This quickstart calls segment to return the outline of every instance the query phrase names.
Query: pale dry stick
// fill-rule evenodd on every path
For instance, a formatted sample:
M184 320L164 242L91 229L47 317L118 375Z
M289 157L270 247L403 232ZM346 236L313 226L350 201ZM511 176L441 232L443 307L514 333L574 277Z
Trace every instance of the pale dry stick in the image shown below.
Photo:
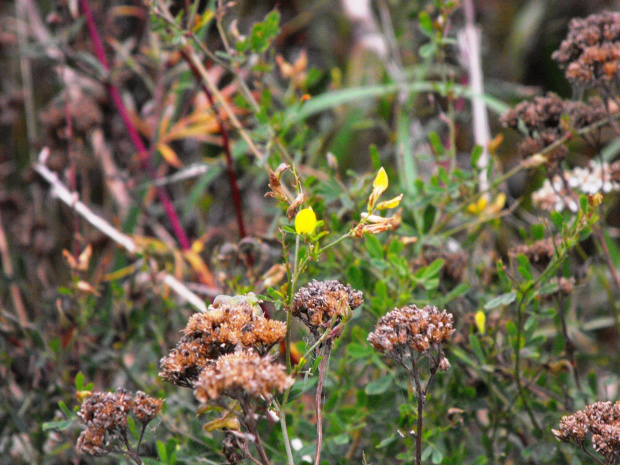
M80 201L77 193L71 191L61 182L56 173L52 172L45 164L45 160L49 155L49 148L44 148L40 153L39 158L39 162L34 164L33 168L40 175L52 186L52 194L56 196L97 229L132 254L139 252L139 248L135 243L131 237L119 231L106 220L95 214L90 208ZM168 273L163 273L162 281L167 285L178 295L202 312L206 312L207 308L205 302L180 281Z
M10 279L14 277L14 271L3 224L2 220L1 211L0 212L0 255L2 259L2 266L4 274L10 278ZM11 296L19 321L21 328L24 329L28 324L28 318L24 302L18 285L13 281L10 285L10 290Z
M490 140L490 132L488 114L485 103L482 97L484 93L480 45L480 31L475 25L474 5L472 0L464 0L463 4L465 13L466 23L464 30L460 38L461 53L466 59L472 94L472 107L473 127L475 143L483 148L482 154L478 161L477 166L480 170L479 177L480 191L486 191L489 186L487 171L489 160L488 144Z
M110 147L106 143L102 128L96 128L90 134L90 142L94 155L100 161L103 171L104 181L110 194L119 211L121 218L125 218L129 210L131 203L131 197L122 179L122 176L115 163L113 157Z

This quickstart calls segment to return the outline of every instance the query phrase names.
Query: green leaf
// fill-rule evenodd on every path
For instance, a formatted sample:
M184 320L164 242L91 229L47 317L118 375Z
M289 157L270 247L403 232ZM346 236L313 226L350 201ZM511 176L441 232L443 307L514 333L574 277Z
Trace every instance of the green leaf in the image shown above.
M85 379L83 374L81 373L83 372L78 372L75 377L75 383L76 391L78 391L78 392L83 390L84 384Z
M273 11L268 14L263 22L254 24L250 38L250 48L252 52L257 53L265 52L271 44L271 40L279 34L279 26L280 16L278 11Z
M378 449L384 448L390 445L395 442L399 438L394 434L389 435L391 436L386 437L380 441L380 443L375 447Z
M479 145L477 145L473 148L471 156L471 165L474 170L478 168L478 162L480 158L483 153L483 147Z
M428 37L432 37L434 34L434 30L433 23L429 15L426 11L422 11L419 15L419 22L422 33Z
M59 407L63 413L67 416L71 418L73 416L73 412L69 409L64 401L59 401L58 403Z
M516 258L518 263L518 270L525 280L530 281L533 279L532 268L529 259L523 254L518 254Z
M473 351L476 356L481 363L485 363L486 359L482 348L478 336L474 334L470 334L469 337L469 341Z
M384 254L382 245L378 238L374 235L367 234L365 237L365 246L367 250L370 257L376 259L382 259Z
M434 150L437 155L442 155L445 153L445 149L440 139L438 134L433 131L429 133L428 137L431 144Z
M484 305L484 309L489 310L501 306L509 305L515 300L517 295L516 291L510 291L512 292L502 294L492 299Z
M442 259L435 259L431 264L426 267L424 272L423 273L422 278L425 279L431 278L437 276L444 265L446 260Z
M423 232L428 234L428 232L434 224L436 213L436 208L432 205L429 204L424 210L423 219Z
M366 359L372 355L373 349L369 344L349 343L347 346L347 352L350 357L357 359Z
M157 439L156 443L156 447L159 459L163 462L165 463L169 463L168 460L168 454L167 450L166 445L165 443Z
M559 212L554 210L551 214L551 219L557 231L561 231L563 227L564 223L564 219L563 215Z
M379 153L377 148L375 144L371 144L369 148L372 166L374 171L378 171L381 167L381 162Z
M545 232L545 228L544 225L540 224L535 224L530 227L532 238L535 240L542 240L544 237Z
M368 395L377 395L382 394L390 388L393 383L393 377L390 375L386 375L381 377L380 377L366 385L364 392Z
M433 464L437 465L441 463L443 459L443 453L438 449L434 449L431 460Z
M333 437L332 441L333 441L335 445L344 445L349 443L350 441L350 435L345 433Z
M43 431L56 430L65 430L69 428L73 424L73 420L58 420L60 421L56 421L44 422L42 426Z

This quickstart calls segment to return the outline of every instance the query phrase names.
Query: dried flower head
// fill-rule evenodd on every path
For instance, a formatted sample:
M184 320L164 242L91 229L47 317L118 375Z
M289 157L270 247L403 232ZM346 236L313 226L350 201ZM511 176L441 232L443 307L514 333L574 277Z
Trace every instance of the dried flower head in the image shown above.
M133 400L131 394L124 389L119 388L115 393L109 393L95 392L83 402L80 411L76 414L90 427L102 428L109 431L126 429L127 423L127 418L133 405Z
M333 322L334 318L344 319L351 311L363 303L362 293L352 289L350 285L345 286L334 280L321 282L315 280L298 290L294 297L291 309L292 315L303 321L315 336L322 330L328 329Z
M231 353L239 346L256 350L260 354L266 354L273 345L284 339L286 331L286 323L266 319L254 296L239 296L233 297L219 296L205 313L196 313L189 318L183 337L176 346L160 363L161 369L160 376L171 383L185 387L192 387L202 371L221 355Z
M134 401L133 409L136 419L143 424L146 424L153 420L159 413L163 405L163 400L154 398L148 395L142 391L138 391L135 396Z
M620 456L620 402L597 402L587 406L582 410L568 416L563 416L558 430L551 430L558 440L565 442L575 442L579 447L584 447L588 433L592 433L592 444L595 450L605 457L607 463L614 463L616 457Z
M223 396L239 399L246 395L256 398L268 398L274 390L282 392L294 384L294 379L286 374L285 367L280 364L273 363L269 357L261 357L254 352L246 351L240 351L235 353L221 356L214 365L205 369L196 383L195 395L198 400L205 403Z
M158 414L161 409L163 401L151 397L140 391L136 394L135 400L130 391L120 388L113 393L95 392L84 400L77 414L80 419L87 425L87 429L82 432L77 443L78 450L89 455L100 456L118 450L112 443L117 440L123 441L126 436L128 415L133 411L138 421L145 426Z
M604 12L603 13L591 15L584 19L573 19L569 26L569 32L566 39L562 42L559 49L552 56L566 72L566 77L571 83L581 87L590 87L605 86L617 79L620 68L620 12Z
M426 306L421 309L414 305L410 305L390 312L379 319L375 331L368 336L368 341L379 351L391 358L400 362L411 355L411 352L426 353L433 348L438 349L441 354L441 346L444 342L448 341L454 332L452 314L433 306Z
M109 444L106 443L106 429L104 428L92 426L86 429L80 435L77 442L77 449L83 453L93 456L101 456L109 454L111 452Z
M519 121L522 121L530 135L547 130L555 131L559 131L561 118L566 111L566 102L554 93L549 92L546 96L540 96L536 97L530 102L521 102L513 109L507 111L500 119L503 125L516 130L519 129Z

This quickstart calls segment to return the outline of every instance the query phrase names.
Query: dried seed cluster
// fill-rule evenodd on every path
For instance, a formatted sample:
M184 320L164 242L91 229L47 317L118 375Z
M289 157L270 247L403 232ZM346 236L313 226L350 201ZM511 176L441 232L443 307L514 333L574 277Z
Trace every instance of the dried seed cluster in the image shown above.
M236 297L232 298L218 298L206 313L197 313L191 316L184 331L184 335L176 346L160 363L161 369L160 376L167 381L183 387L193 387L200 374L205 368L210 367L219 356L233 352L237 347L251 348L262 355L267 353L273 345L284 339L286 331L285 323L265 318L259 306L251 298Z
M87 429L82 432L77 443L78 450L89 455L99 456L109 454L112 450L112 444L114 440L124 438L126 434L128 414L133 411L136 419L145 426L161 411L163 401L149 396L139 390L134 397L130 392L124 389L118 389L113 393L95 392L83 402L80 410L76 415L87 425Z
M305 323L315 336L321 331L329 328L334 318L344 318L349 311L355 309L363 303L362 292L353 290L350 285L345 286L335 280L321 282L314 280L309 284L299 289L294 297L291 310L293 315Z
M269 357L261 357L255 352L242 351L221 356L215 364L205 369L196 383L195 390L195 395L198 400L204 403L226 396L239 400L245 393L254 398L268 398L274 390L282 392L294 383L294 379L286 374L285 367L280 364L273 363Z
M605 12L592 15L584 19L573 19L570 23L568 36L561 44L559 49L552 56L566 71L566 77L571 83L580 87L606 86L611 82L618 84L618 75L620 67L620 12Z
M379 319L375 331L368 336L368 341L379 351L391 358L400 361L412 351L420 353L427 353L432 347L440 349L442 344L450 339L454 332L453 323L453 316L444 310L440 311L436 306L426 306L420 310L415 304L399 309L395 309Z
M588 433L592 434L592 444L595 450L605 457L608 463L613 463L614 458L620 456L620 402L613 403L608 401L594 403L571 415L563 417L558 430L551 430L557 439L564 442L574 441L578 446L584 447Z
M576 193L590 194L605 193L620 191L620 162L615 162L611 164L590 161L586 167L576 167L572 171L568 170L563 171L561 177L558 173L550 180L546 180L540 189L532 194L532 201L535 206L550 211L561 211L566 208L573 212L578 211L579 206L567 190L567 185Z
M520 254L525 255L531 263L545 267L546 267L556 251L555 241L553 237L543 239L539 240L529 245L517 245L510 249L509 254L511 257L515 257Z

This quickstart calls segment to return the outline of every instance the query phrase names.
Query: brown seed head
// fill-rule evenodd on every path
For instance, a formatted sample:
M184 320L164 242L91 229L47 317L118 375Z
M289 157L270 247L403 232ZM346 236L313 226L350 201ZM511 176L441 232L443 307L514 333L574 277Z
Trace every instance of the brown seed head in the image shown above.
M351 310L355 309L363 303L362 292L353 290L350 285L345 286L334 280L321 282L314 280L310 284L298 290L294 297L291 309L292 315L300 319L305 323L315 336L318 335L320 329L325 329L329 328L333 318L336 317L343 318Z
M214 365L205 369L196 383L195 395L198 400L205 403L223 396L239 399L246 393L255 398L268 398L274 390L282 392L294 383L294 379L286 374L284 366L272 362L269 357L260 357L257 353L248 351L242 351L221 356Z
M184 331L184 336L177 345L160 363L161 369L160 376L171 383L191 388L204 368L211 365L219 356L233 352L237 347L252 348L262 355L267 353L273 345L284 339L287 327L284 322L266 319L260 307L250 299L242 296L232 297L221 296L213 303L205 313L197 313L191 316Z
M138 391L135 396L133 409L137 420L143 424L147 424L155 418L161 410L163 404L163 400L154 398L148 395L142 391Z
M433 347L440 347L444 342L448 341L454 332L452 314L433 306L426 306L421 309L414 305L410 305L399 309L395 309L379 319L375 331L368 336L368 341L379 351L394 359L399 360L410 351L421 353L426 353Z

